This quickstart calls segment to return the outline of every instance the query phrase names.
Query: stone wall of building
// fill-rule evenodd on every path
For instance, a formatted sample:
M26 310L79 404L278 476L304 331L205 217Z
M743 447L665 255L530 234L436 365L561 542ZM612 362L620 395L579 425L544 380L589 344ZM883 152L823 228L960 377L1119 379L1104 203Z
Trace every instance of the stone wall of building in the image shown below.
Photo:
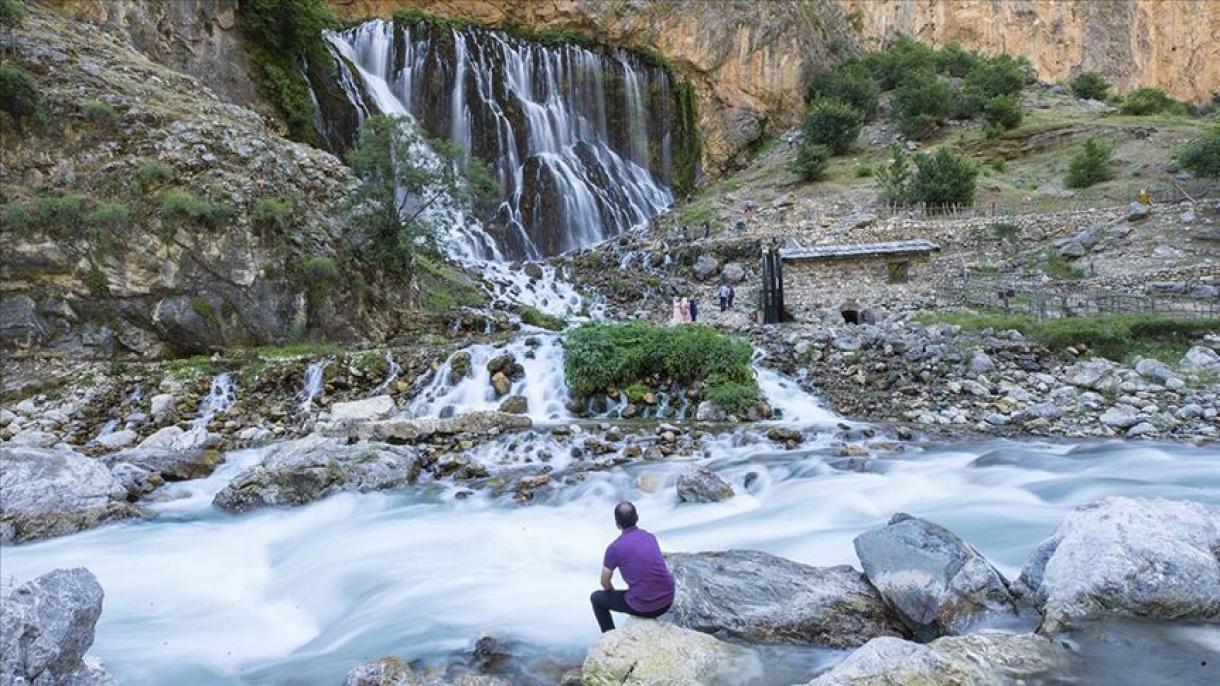
M849 300L853 300L862 307L897 308L916 301L931 300L933 295L935 257L924 255L887 256L862 258L785 261L784 266L784 294L785 306L792 315L801 321L803 313L818 309L836 309ZM893 263L907 263L907 277L905 283L890 283L889 265Z

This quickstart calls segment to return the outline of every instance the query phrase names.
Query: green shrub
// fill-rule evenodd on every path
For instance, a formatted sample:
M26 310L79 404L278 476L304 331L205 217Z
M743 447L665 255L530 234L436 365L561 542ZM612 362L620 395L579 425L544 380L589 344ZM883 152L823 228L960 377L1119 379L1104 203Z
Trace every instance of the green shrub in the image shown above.
M333 258L323 255L313 255L306 258L302 264L302 274L307 281L310 301L316 304L321 302L330 295L340 278L340 272Z
M1069 188L1085 188L1104 181L1114 178L1113 166L1111 160L1113 149L1112 144L1098 137L1089 137L1072 157L1069 163L1069 169L1065 179L1065 185Z
M97 99L86 102L83 111L85 118L93 123L101 126L112 127L118 124L119 118L119 114L113 105Z
M1044 272L1050 277L1061 280L1077 281L1083 279L1085 275L1084 271L1072 265L1070 261L1057 251L1048 250L1044 253L1045 261Z
M949 113L950 118L958 120L971 119L983 111L988 99L979 90L959 88L954 92Z
M1021 236L1021 230L1019 226L1010 222L998 222L990 226L991 232L998 241L1013 243Z
M520 313L522 322L529 325L554 331L562 331L566 326L566 322L563 318L556 316L547 314L533 307L522 307Z
M1121 105L1120 110L1123 114L1141 116L1163 113L1186 115L1189 110L1185 104L1173 99L1161 90L1149 87L1141 87L1128 94Z
M283 196L265 197L256 202L252 215L253 224L258 228L271 231L287 231L291 226L294 210L294 204L291 198Z
M963 82L963 89L977 91L988 99L1000 96L1015 96L1021 92L1025 84L1025 73L1029 65L1025 59L1002 54L983 61L967 74Z
M35 200L34 217L36 224L53 235L60 236L74 236L78 234L84 214L84 202L81 197L73 195L66 195L55 197L43 197Z
M637 383L646 383L654 376L685 384L704 382L704 396L729 412L740 413L759 400L759 391L751 364L752 351L749 344L703 325L661 326L645 323L615 324L588 323L570 332L565 337L565 378L572 392L580 396L602 391L610 387L625 388Z
M108 285L104 273L97 264L91 263L88 271L84 279L84 282L89 292L96 297L103 297L108 294Z
M23 203L15 201L5 204L0 211L0 233L4 233L19 236L28 236L35 227L35 219L28 207Z
M1023 119L1023 113L1016 98L1009 95L1001 95L993 97L986 101L983 110L985 121L991 124L996 124L1005 129L1012 129L1020 126Z
M700 226L705 223L714 222L718 220L719 216L716 210L705 199L688 204L678 212L678 217L681 222L689 226Z
M862 162L858 162L853 169L853 173L856 178L864 178L874 176L874 168L869 164Z
M809 142L802 142L798 148L796 156L789 165L789 170L796 174L802 181L814 181L821 180L825 174L831 154L830 149L822 145Z
M911 168L910 157L902 145L896 143L889 147L892 159L889 164L880 166L876 171L876 175L880 188L879 196L882 202L893 204L904 204L910 202L909 196L911 179Z
M937 72L938 61L936 50L906 35L899 35L890 47L883 51L867 56L865 63L883 90L893 89L905 82L918 79L924 74Z
M811 105L803 123L803 146L811 143L827 147L835 154L844 154L857 139L863 125L863 116L858 110L840 100L818 100Z
M993 171L1000 173L1004 172L1006 168L1006 159L1000 155L991 160L990 165L989 165Z
M892 101L893 115L897 122L900 130L906 137L917 140L930 136L941 126L950 113L954 97L954 90L946 80L927 71L917 77L904 82L895 90Z
M170 182L175 178L176 173L173 167L165 163L153 160L149 160L141 164L136 173L136 180L145 188Z
M95 230L102 231L112 234L122 233L132 226L132 219L130 210L126 205L119 203L106 203L99 206L90 212L86 220L88 225Z
M1202 178L1220 178L1220 124L1216 124L1199 138L1189 142L1176 152L1174 159L1181 167Z
M21 120L34 114L38 111L40 99L38 85L33 76L20 67L9 63L0 63L0 109L6 112L15 119Z
M960 78L966 76L984 64L984 59L978 53L966 49L957 43L950 43L939 51L935 61L937 71L951 76Z
M219 228L234 218L236 212L232 207L221 203L216 203L204 198L200 198L183 189L171 189L162 194L161 209L162 220L171 228L190 226L212 229Z
M23 3L19 0L0 0L0 26L9 27L20 27L26 14L26 9Z
M913 202L921 202L932 206L955 205L969 205L973 204L979 167L973 160L956 154L945 146L930 154L922 153L915 156L914 161L916 171L912 177L909 190L905 195Z
M1100 73L1092 71L1079 74L1070 83L1070 87L1073 93L1077 98L1104 101L1107 97L1110 85Z
M834 69L815 76L810 86L808 101L813 102L819 100L836 100L846 103L856 110L866 119L874 113L878 104L879 96L879 89L872 75L863 62L858 59L853 59L840 64Z

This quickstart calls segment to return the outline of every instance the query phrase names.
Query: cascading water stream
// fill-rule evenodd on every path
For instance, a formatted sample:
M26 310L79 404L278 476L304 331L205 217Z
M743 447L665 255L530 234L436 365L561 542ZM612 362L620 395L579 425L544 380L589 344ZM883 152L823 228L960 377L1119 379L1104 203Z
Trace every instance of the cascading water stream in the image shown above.
M397 380L402 370L401 366L397 363L390 351L386 351L384 358L387 364L387 373L386 377L370 394L370 396L376 396L381 394L387 390L393 382Z
M197 416L193 423L194 428L207 427L217 413L227 410L233 405L236 399L237 389L230 373L224 372L212 377L208 392L201 401Z
M302 388L296 395L300 412L307 412L311 409L313 400L324 390L324 371L330 361L318 361L310 364L305 370Z
M678 110L668 72L624 51L600 51L574 45L544 46L498 32L473 28L441 28L428 23L374 20L327 37L339 59L339 80L359 120L374 114L411 114L430 135L445 137L491 165L500 188L501 204L491 224L495 242L488 246L482 234L469 241L466 257L498 259L502 256L535 259L594 244L643 223L669 205L673 196L668 187Z

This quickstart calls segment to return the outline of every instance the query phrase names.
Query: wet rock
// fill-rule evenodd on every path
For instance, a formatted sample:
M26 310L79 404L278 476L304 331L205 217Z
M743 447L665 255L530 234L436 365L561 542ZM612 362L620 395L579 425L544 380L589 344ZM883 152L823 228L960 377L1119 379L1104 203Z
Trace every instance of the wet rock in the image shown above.
M1151 436L1155 436L1158 432L1156 426L1149 422L1143 421L1128 429L1125 435L1128 438L1134 438Z
M220 437L207 431L206 427L196 427L185 431L177 426L169 426L159 430L145 439L139 444L138 448L172 451L191 451L218 446L220 442Z
M710 400L706 400L699 403L696 410L696 417L697 421L725 421L727 418L727 413Z
M702 467L694 467L679 476L676 487L678 497L680 502L700 503L717 502L733 497L734 493L732 486L709 469Z
M164 484L164 480L156 473L129 463L121 462L111 467L111 473L126 491L128 501L135 501Z
M790 446L795 446L801 444L804 439L800 431L794 429L782 427L774 427L768 430L767 435L768 439L774 442L781 443Z
M51 432L35 429L26 429L15 434L9 441L9 446L20 446L36 448L50 448L60 443L60 438Z
M395 443L411 442L437 435L471 434L480 435L498 434L502 432L528 429L532 427L532 421L526 416L500 412L483 411L463 414L454 417L439 419L396 417L367 423L319 426L319 431L326 435Z
M813 567L758 551L732 550L717 552L667 554L666 558L676 582L677 594L671 609L663 619L688 628L727 637L767 643L814 644L836 647L858 646L877 636L899 636L907 634L901 624L862 574L849 566Z
M1110 408L1100 415L1099 420L1102 424L1111 427L1125 429L1133 426L1140 422L1138 411L1136 408L1123 404L1118 404Z
M342 686L420 686L421 683L407 664L399 658L391 656L365 662L352 669L345 677Z
M420 469L413 448L373 444L349 444L315 435L278 445L262 463L238 475L214 497L213 503L217 508L240 512L267 506L299 506L339 492L370 492L406 486L417 477Z
M973 547L949 530L928 521L900 513L893 516L887 525L856 537L854 545L865 574L887 604L918 639L926 641L941 635L963 633L984 617L997 615L1016 616L1015 600L1009 591L1007 580Z
M1034 550L1022 571L1017 587L1042 609L1044 620L1042 630L1049 633L1086 620L1108 616L1140 617L1154 619L1220 619L1220 566L1216 558L1220 545L1220 511L1198 503L1157 498L1109 497L1076 509L1065 518L1053 535Z
M0 447L0 520L0 542L9 543L68 534L114 520L138 515L138 511L126 502L127 492L102 463L65 448L50 449L5 445Z
M330 413L332 421L368 421L383 418L393 413L396 408L393 398L387 394L354 401L333 403L330 407Z
M508 394L511 390L512 386L512 382L504 372L498 370L491 378L491 384L495 390L497 396L502 396Z
M498 409L501 413L522 414L527 414L529 410L528 405L528 399L524 396L518 395L514 395L506 398L502 401Z
M756 653L745 647L726 643L708 635L649 620L632 620L624 627L602 635L600 642L588 652L582 668L584 686L726 686L747 681L761 673L761 664Z
M700 281L705 281L715 275L720 267L720 263L714 256L707 254L702 254L697 259L692 268L692 272L695 278Z
M124 429L125 430L114 431L103 435L99 435L95 440L97 444L108 450L115 450L126 447L134 443L138 439L138 435L134 430Z
M471 357L469 353L465 351L459 351L452 356L449 361L450 369L448 377L448 381L450 385L456 385L469 375L471 367Z
M159 476L166 481L180 481L208 477L224 459L223 453L217 449L197 448L186 450L171 450L159 448L137 447L120 451L100 458L112 468L123 463L127 463Z
M529 262L524 265L523 271L532 279L536 280L543 278L543 268L537 263L533 262Z
M880 637L871 640L853 653L829 672L809 682L806 686L863 686L877 684L900 686L932 685L943 686L967 686L973 683L968 673L958 664L927 646L892 637Z
M1065 369L1064 381L1074 386L1096 390L1104 387L1106 382L1116 369L1116 365L1108 360L1101 358L1096 358L1079 362Z
M174 395L170 393L163 393L155 395L150 398L150 413L153 418L158 421L163 421L173 416L174 413L176 400Z
M101 614L104 593L95 576L85 568L57 569L5 593L0 600L4 610L0 615L0 682L13 685L102 686L116 683L102 669L85 661L85 654L93 643L96 623Z

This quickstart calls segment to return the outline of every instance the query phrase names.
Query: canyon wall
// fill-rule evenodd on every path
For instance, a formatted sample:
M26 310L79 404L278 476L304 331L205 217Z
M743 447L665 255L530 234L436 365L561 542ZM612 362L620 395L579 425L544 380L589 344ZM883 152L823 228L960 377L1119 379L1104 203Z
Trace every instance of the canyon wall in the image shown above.
M866 46L875 46L898 33L905 33L936 45L954 42L989 53L1003 52L1026 55L1044 80L1066 80L1083 71L1099 71L1122 92L1140 86L1158 87L1183 100L1206 101L1220 90L1220 3L1215 0L840 0L844 9L852 14L853 22L864 38Z

